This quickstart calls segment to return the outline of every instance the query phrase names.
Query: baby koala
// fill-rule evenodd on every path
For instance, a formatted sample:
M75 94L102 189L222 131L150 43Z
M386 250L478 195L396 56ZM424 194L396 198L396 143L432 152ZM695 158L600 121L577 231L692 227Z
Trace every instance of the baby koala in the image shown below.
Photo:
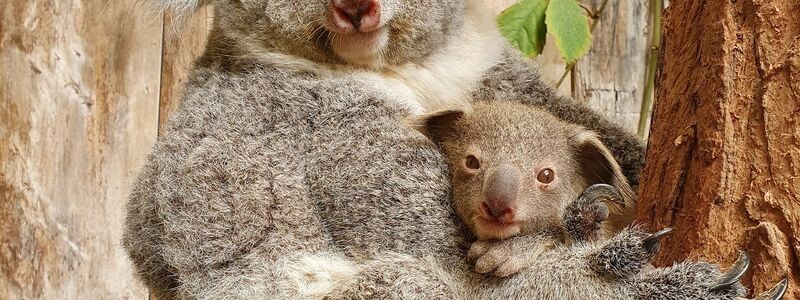
M476 103L469 111L453 110L442 111L420 117L412 121L412 126L427 136L441 147L449 165L455 211L477 238L467 255L475 261L475 270L480 273L490 273L503 277L514 274L528 266L539 254L557 245L602 238L630 224L634 205L634 194L615 159L594 133L579 126L562 121L545 111L519 103L498 101L489 103ZM531 249L532 239L538 247Z

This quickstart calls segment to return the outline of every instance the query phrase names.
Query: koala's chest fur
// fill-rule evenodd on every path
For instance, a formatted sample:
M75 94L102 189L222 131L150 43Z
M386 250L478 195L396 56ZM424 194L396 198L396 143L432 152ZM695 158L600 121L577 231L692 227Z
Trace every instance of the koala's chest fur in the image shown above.
M477 11L473 8L467 10L467 17L463 27L451 36L441 48L421 61L386 67L380 71L360 69L344 66L334 66L322 65L293 56L273 53L261 54L260 59L266 63L302 73L310 72L325 78L349 78L357 81L378 94L383 94L385 99L407 109L410 113L417 115L450 108L464 108L469 105L471 96L488 70L499 63L502 58L506 43L497 29L493 17L487 17L485 11Z
M378 90L388 94L387 98L410 110L414 114L421 114L448 108L463 108L469 105L471 95L488 69L495 65L501 57L504 43L495 30L479 28L479 24L473 24L465 29L458 37L454 37L446 47L421 63L412 63L392 68L381 73L364 71L353 74L356 78L362 79L366 84L374 86Z

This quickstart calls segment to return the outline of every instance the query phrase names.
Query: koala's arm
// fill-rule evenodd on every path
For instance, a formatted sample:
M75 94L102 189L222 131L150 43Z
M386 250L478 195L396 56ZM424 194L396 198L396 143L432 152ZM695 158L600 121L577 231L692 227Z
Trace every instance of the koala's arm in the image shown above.
M529 267L520 271L517 275L501 279L473 274L470 284L470 299L711 299L715 300L732 299L743 296L745 290L736 281L723 280L729 274L722 274L717 266L702 262L686 262L669 267L652 270L643 270L657 249L653 244L651 235L634 228L625 230L611 239L606 241L558 247L544 253L531 263ZM718 286L719 282L727 282Z
M234 78L218 73L205 74L201 71L195 71L180 107L170 119L168 127L140 172L129 199L123 244L145 282L164 293L177 294L187 298L237 298L250 299L268 294L281 295L285 289L275 278L285 278L279 259L301 249L317 249L324 241L324 233L310 201L300 165L296 162L303 150L296 142L298 136L270 130L274 122L260 114L269 107L253 104L247 91L231 87L246 87L246 78ZM265 99L270 95L257 95Z
M337 287L330 293L326 295L323 299L334 300L391 299L466 299L464 289L460 286L461 282L455 279L443 266L441 261L424 256L420 257L397 253L382 253L367 261L360 263L357 268L358 272Z
M499 63L486 72L473 98L479 101L491 101L495 100L518 101L546 109L559 118L568 122L580 125L596 132L600 135L602 141L611 151L619 163L625 175L632 186L638 185L638 178L644 164L644 143L635 136L592 110L583 104L559 94L551 85L544 82L535 66L528 60L519 55L516 50L507 48Z
M358 273L349 281L340 285L338 290L328 295L326 299L566 299L699 299L713 300L738 299L744 295L744 289L731 274L742 274L734 267L724 275L716 265L701 262L684 262L671 267L645 270L656 251L659 234L652 235L635 228L629 228L609 240L570 246L559 246L545 251L530 261L529 267L522 269L515 275L504 278L474 272L460 263L415 257L399 254L384 254L361 264ZM531 250L541 248L541 239L520 239L517 246L522 247L526 240Z

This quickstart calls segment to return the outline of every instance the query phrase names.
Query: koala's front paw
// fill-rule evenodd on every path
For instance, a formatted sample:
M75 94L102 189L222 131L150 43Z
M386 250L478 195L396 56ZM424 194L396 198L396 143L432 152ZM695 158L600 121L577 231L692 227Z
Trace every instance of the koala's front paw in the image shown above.
M605 184L595 184L585 189L576 200L566 207L564 218L564 225L566 230L575 241L591 241L600 239L603 235L602 226L609 216L609 208L607 202L613 205L624 206L624 202L618 190L612 186Z
M475 271L482 274L486 274L490 273L499 277L507 277L517 273L531 265L538 256L544 251L552 246L551 242L543 241L528 237L513 237L504 240L496 241L477 241L473 243L468 254L468 258L475 261Z
M725 274L721 273L717 266L703 262L684 262L671 267L658 269L644 274L637 280L640 284L639 298L646 299L710 299L714 300L737 299L745 294L745 290L738 281L745 273L750 265L750 258L742 251L739 257ZM759 295L755 299L772 300L781 299L786 289L786 281L784 280L771 289Z
M600 249L589 256L589 264L592 269L599 274L605 277L616 278L627 278L640 272L643 267L647 265L657 252L660 246L659 240L673 230L669 228L664 229L654 234L648 234L636 228L630 228L621 232L615 236L605 245Z

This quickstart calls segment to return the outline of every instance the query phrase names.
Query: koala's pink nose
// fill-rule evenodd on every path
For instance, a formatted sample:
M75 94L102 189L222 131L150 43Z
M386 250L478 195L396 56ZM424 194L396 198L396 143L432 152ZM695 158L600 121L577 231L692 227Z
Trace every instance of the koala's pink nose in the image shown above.
M346 32L356 31L367 32L373 31L379 28L380 22L380 0L332 0L332 11L334 24L342 30Z
M484 185L484 200L481 204L482 209L486 217L492 218L501 222L512 222L515 216L521 173L517 168L507 165L502 166L488 170Z
M513 208L506 204L510 203L506 201L496 201L490 200L488 201L484 201L481 206L484 212L489 219L496 220L504 223L511 222L514 220L515 213Z

